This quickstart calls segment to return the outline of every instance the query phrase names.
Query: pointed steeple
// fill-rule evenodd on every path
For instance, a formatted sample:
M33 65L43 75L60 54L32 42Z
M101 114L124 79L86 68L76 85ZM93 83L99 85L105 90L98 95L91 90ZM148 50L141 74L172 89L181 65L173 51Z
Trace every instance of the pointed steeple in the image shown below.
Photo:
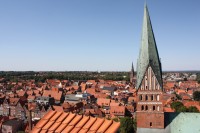
M161 65L157 48L155 40L153 31L149 14L148 9L146 4L145 2L144 13L143 23L142 32L142 36L140 50L139 57L137 63L137 89L140 88L142 82L146 72L149 66L151 67L159 84L162 90L162 74Z
M135 77L134 72L134 68L133 63L132 61L132 65L130 73L130 83L132 83L132 85L135 85L134 80L134 75Z
M132 61L132 66L131 70L134 74L134 68L133 63Z

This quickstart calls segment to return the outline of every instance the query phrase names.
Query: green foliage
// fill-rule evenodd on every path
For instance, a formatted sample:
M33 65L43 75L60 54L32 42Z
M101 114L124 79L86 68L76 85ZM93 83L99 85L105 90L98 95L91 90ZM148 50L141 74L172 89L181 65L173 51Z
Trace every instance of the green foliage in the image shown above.
M200 91L195 91L193 94L193 99L196 101L200 101Z
M137 120L135 119L133 119L133 126L135 130L136 133L137 125Z
M175 94L177 99L179 100L183 99L175 92L174 94Z
M183 105L184 104L178 101L177 101L175 103L174 101L171 105L171 108L175 109L176 112L199 112L199 110L194 106L192 106L188 107L188 108Z
M182 102L176 101L172 103L171 104L171 108L176 110L177 112L182 109L179 109L184 106Z
M200 111L194 106L190 106L187 110L187 112L196 112L196 113Z
M135 132L134 128L133 124L134 126L134 124L133 120L129 117L123 117L125 118L121 118L120 121L120 133L134 133Z
M119 118L116 117L112 119L113 121L118 122L119 122Z
M184 106L179 107L176 111L177 112L187 112L187 108Z
M129 72L104 72L98 73L98 72L80 71L75 71L57 72L35 72L31 71L23 72L7 71L9 72L0 71L0 77L5 79L0 82L6 82L8 81L17 82L21 80L35 80L35 82L45 82L46 79L50 79L67 80L95 80L99 79L110 80L116 80L114 81L121 80L129 81Z

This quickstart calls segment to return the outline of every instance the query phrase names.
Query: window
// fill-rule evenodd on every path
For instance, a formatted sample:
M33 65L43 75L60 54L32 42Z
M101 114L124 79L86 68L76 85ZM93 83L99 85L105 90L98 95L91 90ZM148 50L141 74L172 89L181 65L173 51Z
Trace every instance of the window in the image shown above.
M155 111L155 106L153 106L153 111Z
M145 98L146 102L148 100L148 96L146 94Z
M151 95L151 101L153 101L153 95Z
M148 110L148 106L146 104L145 110Z
M150 122L150 127L152 127L152 122Z
M142 95L140 95L139 98L140 101L142 101Z
M144 110L144 106L142 104L141 109L142 110Z

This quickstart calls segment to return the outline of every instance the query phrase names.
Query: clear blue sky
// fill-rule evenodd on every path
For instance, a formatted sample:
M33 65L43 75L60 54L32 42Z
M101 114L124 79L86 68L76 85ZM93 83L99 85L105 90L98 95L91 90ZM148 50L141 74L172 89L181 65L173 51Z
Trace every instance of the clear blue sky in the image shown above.
M141 36L144 2L143 0L11 0L0 0L0 70L6 71L10 70L17 71L24 71L28 70L41 71L68 71L72 70L103 71L129 71L131 68L131 62L133 61L135 68L138 56ZM200 0L147 0L149 10L159 53L162 63L163 70L200 70L200 63L199 59L200 55Z

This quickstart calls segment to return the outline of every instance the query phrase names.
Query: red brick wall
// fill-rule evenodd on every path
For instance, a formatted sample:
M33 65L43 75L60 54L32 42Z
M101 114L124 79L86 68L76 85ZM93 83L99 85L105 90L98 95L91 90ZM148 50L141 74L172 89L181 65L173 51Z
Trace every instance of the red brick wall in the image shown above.
M140 128L164 128L164 113L158 112L137 112L136 116L137 120L137 127Z

